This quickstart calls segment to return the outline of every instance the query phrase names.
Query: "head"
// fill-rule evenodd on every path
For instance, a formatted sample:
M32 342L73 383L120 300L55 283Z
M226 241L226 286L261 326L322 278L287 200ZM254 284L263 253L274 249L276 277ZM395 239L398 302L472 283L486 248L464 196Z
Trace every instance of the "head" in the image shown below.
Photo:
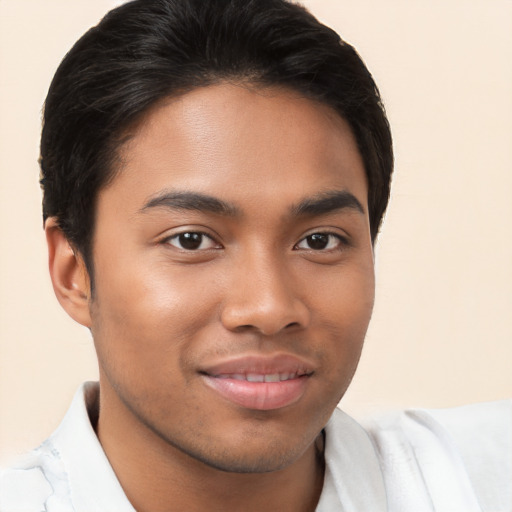
M373 304L373 246L388 199L392 160L389 128L375 83L354 49L298 5L282 0L135 0L114 10L78 41L59 67L46 100L41 148L43 207L49 242L52 277L58 298L71 316L91 329L98 355L104 403L113 404L172 449L224 471L263 472L285 468L302 456L317 436L349 384L356 368ZM247 383L254 378L272 382Z
M55 74L45 103L40 162L43 193L43 219L55 217L70 243L82 255L92 278L93 272L91 256L95 219L95 207L98 191L111 181L120 168L117 164L118 151L133 127L150 108L164 98L179 96L197 88L225 81L287 88L333 108L350 126L362 157L368 182L368 203L372 239L375 241L388 201L393 160L390 131L377 88L368 70L354 49L329 28L321 24L301 6L283 0L218 0L214 2L197 0L155 0L148 2L129 2L110 12L99 25L89 30L68 53Z

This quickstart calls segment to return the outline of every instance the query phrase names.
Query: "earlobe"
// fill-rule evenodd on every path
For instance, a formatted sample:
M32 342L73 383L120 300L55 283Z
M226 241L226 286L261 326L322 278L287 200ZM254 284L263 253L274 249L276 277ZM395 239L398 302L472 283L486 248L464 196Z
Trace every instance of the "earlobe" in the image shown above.
M80 254L73 250L66 237L60 228L55 218L48 218L45 223L45 230L48 249L50 275L55 293L59 302L66 312L77 322L87 327L91 327L91 319L89 307L90 297L90 279L84 262Z

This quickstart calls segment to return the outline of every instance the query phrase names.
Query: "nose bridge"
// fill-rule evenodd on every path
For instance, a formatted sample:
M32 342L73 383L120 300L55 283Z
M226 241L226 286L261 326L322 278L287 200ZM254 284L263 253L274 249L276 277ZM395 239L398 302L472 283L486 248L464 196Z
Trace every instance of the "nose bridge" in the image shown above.
M269 247L265 248L260 247L244 252L234 263L230 292L226 298L222 313L222 320L225 326L232 330L238 330L244 328L252 328L266 335L273 335L286 328L304 326L308 323L309 316L307 308L303 301L299 298L291 270L286 264L285 257Z

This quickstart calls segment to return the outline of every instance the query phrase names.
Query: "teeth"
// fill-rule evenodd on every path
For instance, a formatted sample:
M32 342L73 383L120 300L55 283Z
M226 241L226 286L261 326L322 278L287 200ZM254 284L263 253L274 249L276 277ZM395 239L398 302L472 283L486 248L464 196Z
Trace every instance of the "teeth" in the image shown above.
M265 380L265 376L261 374L252 374L248 373L246 376L246 380L249 382L264 382Z
M281 374L280 375L280 380L283 381L295 379L299 376L295 371L295 373Z
M259 383L266 382L270 383L275 382L285 381L297 378L304 374L296 372L292 373L286 373L264 374L250 373L244 374L240 373L236 374L226 374L218 375L217 378L238 380L239 381L245 381Z

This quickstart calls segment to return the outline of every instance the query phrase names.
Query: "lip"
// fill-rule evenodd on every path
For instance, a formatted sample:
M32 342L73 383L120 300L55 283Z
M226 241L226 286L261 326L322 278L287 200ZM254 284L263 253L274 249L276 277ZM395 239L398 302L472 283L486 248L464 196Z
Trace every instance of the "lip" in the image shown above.
M305 359L289 354L279 354L271 356L252 355L224 360L208 367L200 372L205 383L222 397L235 405L254 410L272 410L282 408L297 402L305 393L310 378L314 371L314 365Z

